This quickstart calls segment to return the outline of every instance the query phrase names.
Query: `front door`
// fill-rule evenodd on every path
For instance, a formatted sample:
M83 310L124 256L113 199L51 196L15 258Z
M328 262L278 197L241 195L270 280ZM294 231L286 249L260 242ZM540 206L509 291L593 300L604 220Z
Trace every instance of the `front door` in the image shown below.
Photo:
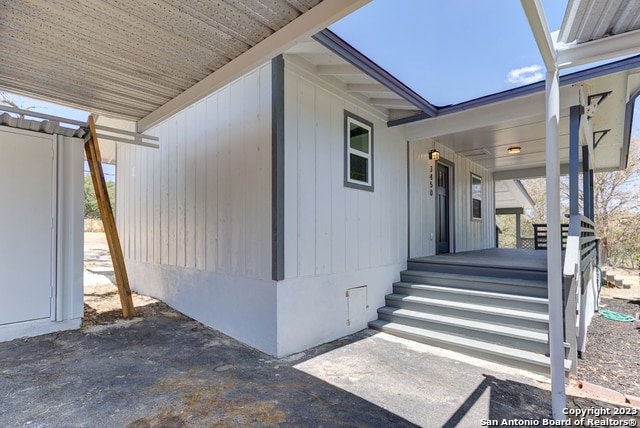
M449 167L441 163L437 163L436 168L436 254L450 253L450 201L449 176L450 172Z

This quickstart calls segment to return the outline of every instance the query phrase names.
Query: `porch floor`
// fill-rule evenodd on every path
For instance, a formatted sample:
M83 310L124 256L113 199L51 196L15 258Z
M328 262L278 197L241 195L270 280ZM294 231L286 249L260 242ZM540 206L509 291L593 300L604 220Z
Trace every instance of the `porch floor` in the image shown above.
M443 254L432 256L410 258L408 262L427 262L431 261L443 264L477 266L492 268L504 268L515 269L534 270L543 272L547 272L547 250L541 250L521 249L505 248L492 248L487 249L455 253Z

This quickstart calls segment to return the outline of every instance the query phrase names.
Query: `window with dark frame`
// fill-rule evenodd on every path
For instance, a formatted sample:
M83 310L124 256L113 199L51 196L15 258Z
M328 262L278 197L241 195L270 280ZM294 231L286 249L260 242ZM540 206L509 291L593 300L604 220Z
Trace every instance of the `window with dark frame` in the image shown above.
M478 220L482 220L482 179L479 175L471 174L471 203L472 219Z
M373 124L345 110L345 186L364 190L373 191Z

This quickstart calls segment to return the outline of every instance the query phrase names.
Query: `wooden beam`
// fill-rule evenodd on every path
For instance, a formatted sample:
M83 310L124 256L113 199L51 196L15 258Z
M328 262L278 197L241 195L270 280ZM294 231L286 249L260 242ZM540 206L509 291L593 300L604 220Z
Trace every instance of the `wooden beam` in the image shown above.
M110 251L124 318L133 318L135 315L135 309L133 304L132 297L120 242L118 235L111 205L109 198L101 162L100 152L97 137L95 123L93 117L89 116L88 120L90 131L90 138L85 144L85 151L90 170L91 176L102 221Z

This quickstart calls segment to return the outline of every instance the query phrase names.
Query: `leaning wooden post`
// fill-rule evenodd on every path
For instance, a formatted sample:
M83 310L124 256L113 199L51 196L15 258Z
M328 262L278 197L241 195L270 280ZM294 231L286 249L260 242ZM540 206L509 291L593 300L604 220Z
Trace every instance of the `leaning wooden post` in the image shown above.
M89 166L96 197L112 260L124 318L133 318L135 315L135 309L133 304L132 297L120 242L118 235L111 205L109 198L101 162L101 158L93 116L89 116L88 120L90 131L90 137L85 144L85 150L86 156Z

